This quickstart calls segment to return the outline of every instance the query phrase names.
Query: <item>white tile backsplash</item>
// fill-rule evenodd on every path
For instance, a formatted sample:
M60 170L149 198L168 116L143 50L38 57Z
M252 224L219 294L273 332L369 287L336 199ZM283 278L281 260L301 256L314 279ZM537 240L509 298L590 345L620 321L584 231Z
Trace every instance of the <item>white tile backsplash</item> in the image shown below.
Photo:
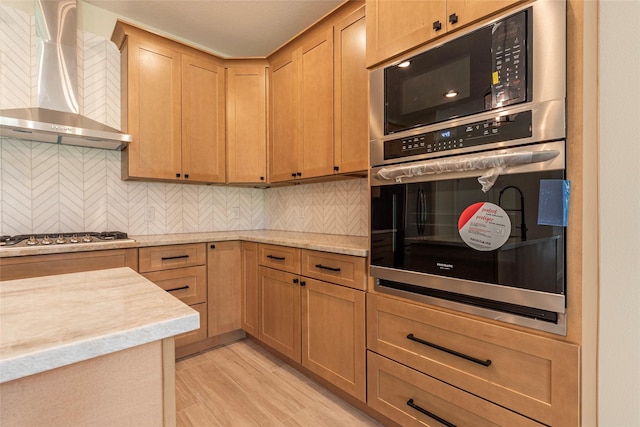
M367 182L365 178L300 185L286 187L272 188L265 190L265 228L269 229L363 236L368 235L368 193Z
M266 189L128 181L121 181L121 152L0 138L0 234L13 235L17 234L117 230L134 235L163 234L254 229L272 229L366 236L368 228L367 180L358 179ZM82 111L88 117L118 129L120 125L120 57L117 48L107 39L88 33L79 33L79 81ZM1 108L15 108L33 106L35 33L33 17L5 6L0 6L0 64Z

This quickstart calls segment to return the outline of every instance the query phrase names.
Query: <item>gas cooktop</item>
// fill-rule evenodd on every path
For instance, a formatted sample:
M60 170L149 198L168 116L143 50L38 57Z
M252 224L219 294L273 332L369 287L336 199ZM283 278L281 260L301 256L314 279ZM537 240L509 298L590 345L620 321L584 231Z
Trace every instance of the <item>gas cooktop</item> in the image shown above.
M62 233L36 234L9 236L0 236L0 246L22 247L39 246L51 246L67 244L92 243L97 243L114 241L133 240L128 238L127 233L116 231L107 231L103 232L84 232Z

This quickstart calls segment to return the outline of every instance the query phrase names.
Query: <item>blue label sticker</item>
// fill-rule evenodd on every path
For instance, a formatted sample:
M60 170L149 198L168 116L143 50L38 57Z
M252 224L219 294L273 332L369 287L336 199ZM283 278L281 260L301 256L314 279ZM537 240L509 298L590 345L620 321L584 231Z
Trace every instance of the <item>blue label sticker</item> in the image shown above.
M538 225L564 226L565 228L568 224L568 211L570 192L570 181L566 180L541 180L540 184L538 214Z

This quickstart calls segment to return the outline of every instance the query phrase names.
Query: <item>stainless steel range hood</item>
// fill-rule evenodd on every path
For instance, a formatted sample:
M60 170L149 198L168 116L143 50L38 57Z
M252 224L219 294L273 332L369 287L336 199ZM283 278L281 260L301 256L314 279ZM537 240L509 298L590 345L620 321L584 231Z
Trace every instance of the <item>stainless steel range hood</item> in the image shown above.
M37 108L0 109L0 136L44 142L117 150L125 148L132 139L131 135L126 134L79 114L77 74L77 47L76 0L36 0L36 42L38 79L36 88Z

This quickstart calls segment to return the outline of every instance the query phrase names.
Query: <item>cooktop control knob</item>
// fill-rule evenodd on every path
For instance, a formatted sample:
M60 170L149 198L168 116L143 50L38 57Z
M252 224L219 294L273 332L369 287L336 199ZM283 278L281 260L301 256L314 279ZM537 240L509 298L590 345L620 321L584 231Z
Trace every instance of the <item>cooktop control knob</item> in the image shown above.
M51 245L53 242L54 241L50 239L49 236L45 236L41 242L42 245Z
M69 242L72 243L79 243L80 241L80 240L77 235L73 235L69 238Z
M27 245L32 246L37 245L38 243L34 236L31 236L26 242Z
M93 241L93 237L87 234L82 238L82 242L85 243L89 243Z
M63 244L67 243L67 239L62 235L61 235L56 239L55 243L58 244Z

